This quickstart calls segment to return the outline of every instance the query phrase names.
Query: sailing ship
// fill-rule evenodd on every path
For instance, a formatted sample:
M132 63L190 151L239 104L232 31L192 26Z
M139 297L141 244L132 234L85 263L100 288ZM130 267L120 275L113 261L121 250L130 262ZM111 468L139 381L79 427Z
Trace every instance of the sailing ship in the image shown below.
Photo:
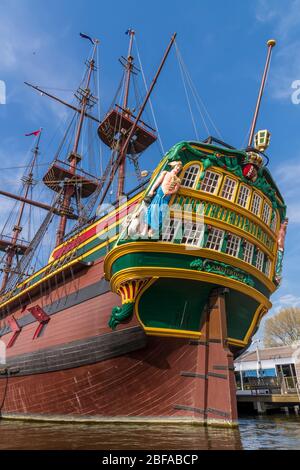
M0 337L6 348L6 364L0 367L0 408L2 418L95 421L162 421L237 425L237 419L233 359L249 345L261 319L271 307L270 297L280 283L287 221L285 203L267 167L268 159L265 153L270 141L270 133L266 130L254 132L274 41L268 41L268 53L247 148L239 149L211 136L201 141L183 141L174 145L163 157L149 179L139 168L139 156L157 140L156 130L142 120L142 115L177 34L172 36L156 74L143 100L135 110L129 107L129 92L132 78L137 71L132 52L135 33L130 28L128 55L120 60L124 68L122 102L112 106L101 121L91 111L97 100L91 91L98 41L84 34L80 35L93 44L83 83L76 92L77 104L73 105L34 85L29 85L38 91L72 109L75 116L75 135L71 149L62 161L57 155L42 178L44 184L55 196L50 204L31 197L42 131L38 129L32 159L23 180L23 190L20 196L0 189L0 195L17 200L20 205L11 235L1 236L0 247L3 253L0 307ZM107 166L99 177L84 170L80 143L86 121L97 122L99 139L111 150ZM46 264L32 272L31 267L51 222L59 218L55 245ZM44 211L46 215L31 241L27 242L21 237L25 208L34 206ZM138 185L125 194L126 164L132 162L139 178ZM105 206L115 180L117 184L116 203Z

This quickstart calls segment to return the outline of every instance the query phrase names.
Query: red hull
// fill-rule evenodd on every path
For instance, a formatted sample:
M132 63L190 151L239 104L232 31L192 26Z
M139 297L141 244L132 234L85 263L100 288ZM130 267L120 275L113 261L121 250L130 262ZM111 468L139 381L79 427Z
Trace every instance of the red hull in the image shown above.
M229 403L224 388L228 382L225 377L233 376L232 365L223 349L212 353L215 343L172 338L146 337L134 319L129 325L121 325L117 332L112 332L107 326L112 307L119 303L119 297L109 291L107 287L99 286L103 291L101 295L94 295L91 287L103 277L101 261L68 281L50 294L46 293L32 300L25 310L20 309L13 314L19 323L26 322L12 347L8 349L8 374L0 376L0 404L2 416L13 416L26 418L71 420L76 419L102 420L111 419L126 420L130 419L173 420L235 424L237 416L233 404ZM38 304L47 310L51 304L56 306L41 336L33 339L38 322L28 318L28 307ZM2 339L8 345L13 332L2 335ZM58 300L64 305L73 304L68 308L56 309ZM208 367L213 371L208 373Z

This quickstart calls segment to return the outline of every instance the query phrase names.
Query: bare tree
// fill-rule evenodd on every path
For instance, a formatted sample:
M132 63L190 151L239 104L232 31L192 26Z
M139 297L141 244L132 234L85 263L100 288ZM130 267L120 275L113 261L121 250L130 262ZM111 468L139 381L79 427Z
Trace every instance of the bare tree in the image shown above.
M278 346L289 345L296 341L300 340L300 307L289 307L282 309L273 317L266 320L264 334L264 343L265 347L273 347Z

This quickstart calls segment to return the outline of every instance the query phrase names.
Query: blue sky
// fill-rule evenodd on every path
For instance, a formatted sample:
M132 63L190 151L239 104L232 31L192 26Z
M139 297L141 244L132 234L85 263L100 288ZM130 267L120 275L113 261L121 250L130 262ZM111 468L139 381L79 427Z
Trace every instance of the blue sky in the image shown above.
M286 305L300 305L300 293L298 281L300 258L299 238L300 220L300 150L300 106L292 103L292 82L300 79L300 0L190 0L185 2L177 0L128 1L77 0L69 1L65 0L46 2L35 0L0 0L1 25L0 30L0 79L6 82L7 104L0 106L0 169L19 164L26 159L31 142L23 135L42 126L44 130L41 159L43 163L50 161L61 136L64 120L69 116L65 108L39 95L22 84L25 80L49 88L67 100L78 84L82 75L84 59L89 51L88 43L78 37L80 31L100 39L100 88L102 113L106 111L111 102L121 74L118 57L127 54L128 39L124 33L130 27L134 29L147 80L151 80L165 48L173 32L177 32L177 44L199 93L224 140L237 147L243 147L249 128L266 54L266 41L273 37L277 40L257 128L268 128L272 134L269 151L270 168L288 204L289 225L284 264L284 279L281 287L273 297L273 312ZM178 141L196 139L185 97L175 54L173 50L153 94L153 105L165 151ZM1 187L16 189L17 178L23 170L2 170ZM152 169L161 157L159 147L155 146L144 155L142 162L144 168ZM207 132L196 112L197 129L200 137L206 137ZM10 202L2 200L2 219L11 209ZM217 134L208 121L210 133Z

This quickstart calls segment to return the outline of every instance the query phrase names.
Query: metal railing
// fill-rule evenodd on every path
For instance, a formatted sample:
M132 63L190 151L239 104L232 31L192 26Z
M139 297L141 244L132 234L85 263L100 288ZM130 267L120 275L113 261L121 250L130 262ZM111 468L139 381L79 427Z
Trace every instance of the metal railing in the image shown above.
M247 390L252 393L256 393L265 389L266 393L287 394L297 394L300 400L300 385L299 380L296 376L282 377L278 376L276 377L252 377L244 378L243 383L243 388L241 387L241 383L237 382L237 390Z
M298 380L296 376L291 376L289 377L281 377L281 393L283 394L294 393L298 393L299 396L299 385Z

